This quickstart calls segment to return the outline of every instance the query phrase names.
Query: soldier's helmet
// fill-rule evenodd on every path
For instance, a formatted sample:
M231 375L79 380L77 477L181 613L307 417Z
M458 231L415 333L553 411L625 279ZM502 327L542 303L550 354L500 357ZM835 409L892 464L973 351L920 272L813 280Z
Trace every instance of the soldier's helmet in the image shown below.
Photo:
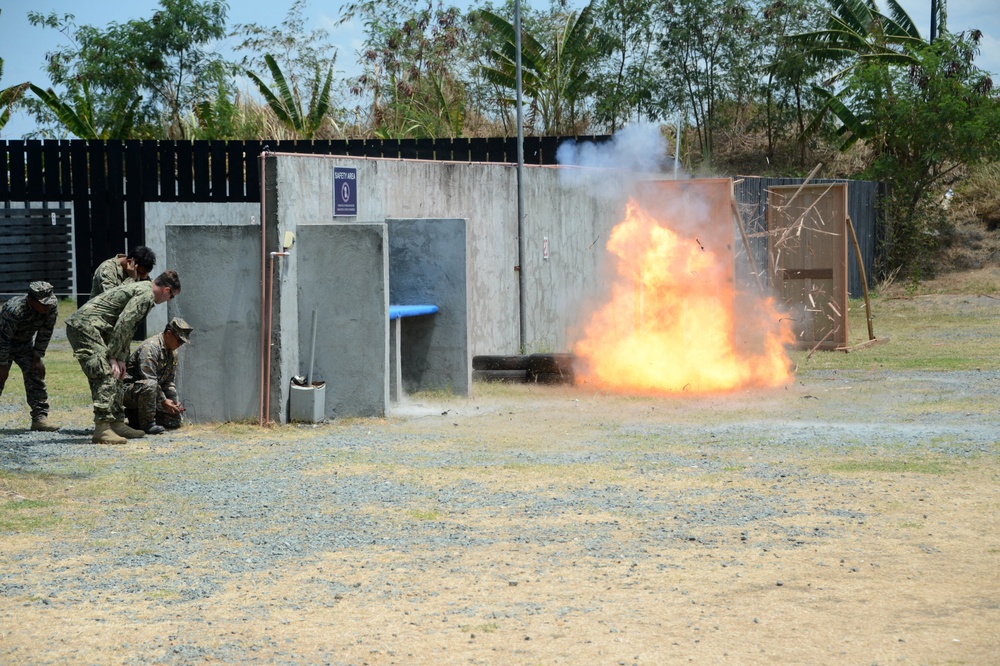
M57 299L54 293L53 287L50 283L43 281L34 281L29 284L28 295L46 306L51 307L57 305Z
M168 323L166 328L176 335L183 344L189 342L189 337L193 329L187 322L180 318L174 318Z

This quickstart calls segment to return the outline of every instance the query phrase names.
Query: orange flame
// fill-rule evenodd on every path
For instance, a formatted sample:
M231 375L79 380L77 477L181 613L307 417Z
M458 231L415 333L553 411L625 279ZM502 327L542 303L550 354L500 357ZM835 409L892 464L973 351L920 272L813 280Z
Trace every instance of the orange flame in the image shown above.
M579 380L601 388L647 393L728 391L750 386L779 386L791 380L791 364L784 347L795 340L790 324L776 310L772 299L751 299L733 288L731 256L719 257L695 238L685 237L640 208L635 201L628 202L626 218L613 229L606 248L614 256L617 276L612 285L610 300L594 313L574 351L582 367L577 370Z

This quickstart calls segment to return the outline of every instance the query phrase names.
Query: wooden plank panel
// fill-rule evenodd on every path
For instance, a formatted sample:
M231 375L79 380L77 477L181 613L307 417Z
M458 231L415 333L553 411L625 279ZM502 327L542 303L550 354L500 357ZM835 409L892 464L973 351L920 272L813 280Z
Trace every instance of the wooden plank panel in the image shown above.
M438 141L430 138L415 139L415 158L423 160L434 160L436 156ZM446 146L450 143L450 139L442 139L442 145ZM442 160L448 158L437 158Z
M261 182L260 165L260 155L263 150L263 146L260 141L252 140L246 142L246 151L244 155L245 167L246 197L246 201L260 202L260 186Z
M131 140L124 143L125 196L125 214L129 235L129 247L137 247L145 244L145 210L143 192L143 183L141 157L141 145L139 141Z
M0 169L0 201L6 201L10 199L10 185L8 169ZM7 141L0 141L0 165L9 165L9 150Z
M209 148L208 143L204 141L187 142L192 148L193 174L192 200L198 202L206 202L210 200L210 181Z
M154 202L160 200L159 155L158 142L153 140L142 140L140 154L142 174L142 187L143 201Z
M27 191L26 182L25 147L23 140L12 140L7 142L8 148L8 165L10 176L8 197L10 200L21 201L26 200Z
M794 318L796 335L803 346L842 346L848 343L847 310L847 185L842 183L821 183L805 185L781 185L768 187L768 203L769 253L772 275L784 284L781 291L785 307L804 316Z
M469 140L469 160L473 162L487 162L489 159L489 147L488 140L484 138L473 138Z
M108 244L112 254L143 244L135 242L126 224L124 191L125 187L124 172L125 168L124 159L124 146L122 140L108 140L105 144L105 155L107 174L106 188L107 192L107 207L106 211L108 226ZM143 237L144 233L142 229L135 229L139 238Z
M193 176L194 178L192 142L188 141L175 141L176 157L177 201L188 202L194 201Z
M176 151L176 141L160 141L157 147L159 160L159 201L168 202L178 201L177 188Z
M43 142L42 149L43 170L42 199L55 202L65 199L61 182L61 163L59 142L54 140L47 140Z
M25 141L26 171L26 199L32 201L41 201L45 199L43 184L43 169L42 146L41 140L34 139Z
M247 200L245 181L244 142L238 141L228 141L226 145L226 161L228 188L225 200L231 202L239 202Z
M109 236L109 217L106 167L104 146L102 142L94 141L87 144L88 148L87 154L90 174L91 244L93 253L92 258L93 263L87 269L92 273L100 262L123 249L112 245Z
M469 138L460 137L452 140L451 145L451 159L455 161L464 162L470 161L471 157L471 146Z
M97 266L93 262L93 252L90 241L91 237L90 225L91 215L89 199L88 159L87 144L83 141L76 141L70 145L70 157L72 164L73 199L75 222L74 243L77 271L77 287L80 292L90 294L93 269ZM77 298L78 305L86 302L86 296Z

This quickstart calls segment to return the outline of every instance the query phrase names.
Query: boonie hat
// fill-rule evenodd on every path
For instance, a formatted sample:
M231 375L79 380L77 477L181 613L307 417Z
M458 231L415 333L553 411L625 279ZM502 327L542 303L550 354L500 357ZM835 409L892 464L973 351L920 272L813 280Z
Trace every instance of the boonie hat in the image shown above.
M174 318L167 324L167 328L179 338L181 342L185 343L189 342L189 336L193 329L187 322L180 318Z
M28 295L35 299L44 305L51 307L57 305L57 299L53 291L53 287L50 283L43 281L32 281L29 286Z

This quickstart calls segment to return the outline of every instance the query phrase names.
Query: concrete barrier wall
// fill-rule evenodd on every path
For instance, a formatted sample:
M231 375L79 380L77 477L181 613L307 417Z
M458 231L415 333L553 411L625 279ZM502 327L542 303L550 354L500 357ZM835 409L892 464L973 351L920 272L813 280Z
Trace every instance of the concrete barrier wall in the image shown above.
M436 314L402 319L400 323L400 349L402 382L405 392L445 389L461 395L469 395L471 387L471 360L468 322L467 255L466 221L442 219L389 219L387 223L389 251L389 273L390 305L437 305L440 311Z
M472 354L511 354L520 352L517 193L515 165L442 163L293 155L279 155L278 202L296 202L281 218L279 233L303 223L383 221L392 218L462 218L468 221L469 328ZM606 287L603 273L604 247L611 229L623 218L625 201L631 190L631 173L590 169L586 177L566 182L566 170L546 167L524 167L526 351L565 351L582 309ZM333 166L355 167L358 174L358 216L333 217ZM543 258L543 242L548 237L549 257Z
M166 225L258 225L260 206L256 203L146 203L145 208L146 227L146 245L156 253L157 265L154 269L152 278L168 268L178 270L173 264L169 246L166 242ZM167 323L166 308L155 308L147 317L147 332L151 335L162 330ZM227 270L226 265L227 254L210 257L199 251L199 255L207 262L214 263L216 270ZM180 274L183 285L185 276Z
M326 416L332 418L355 416L384 416L388 405L388 254L386 244L386 225L380 224L328 225L299 225L293 252L297 254L298 272L297 306L298 314L298 350L295 374L307 374L311 344L311 323L313 309L317 311L317 329L314 380L326 381Z
M167 305L166 317L181 316L194 328L190 343L180 348L177 387L181 400L187 409L186 417L193 422L257 419L259 408L261 312L260 269L260 230L255 226L171 225L166 227L164 237L172 258L171 267L178 271L182 286L181 294ZM149 329L150 335L163 329Z

